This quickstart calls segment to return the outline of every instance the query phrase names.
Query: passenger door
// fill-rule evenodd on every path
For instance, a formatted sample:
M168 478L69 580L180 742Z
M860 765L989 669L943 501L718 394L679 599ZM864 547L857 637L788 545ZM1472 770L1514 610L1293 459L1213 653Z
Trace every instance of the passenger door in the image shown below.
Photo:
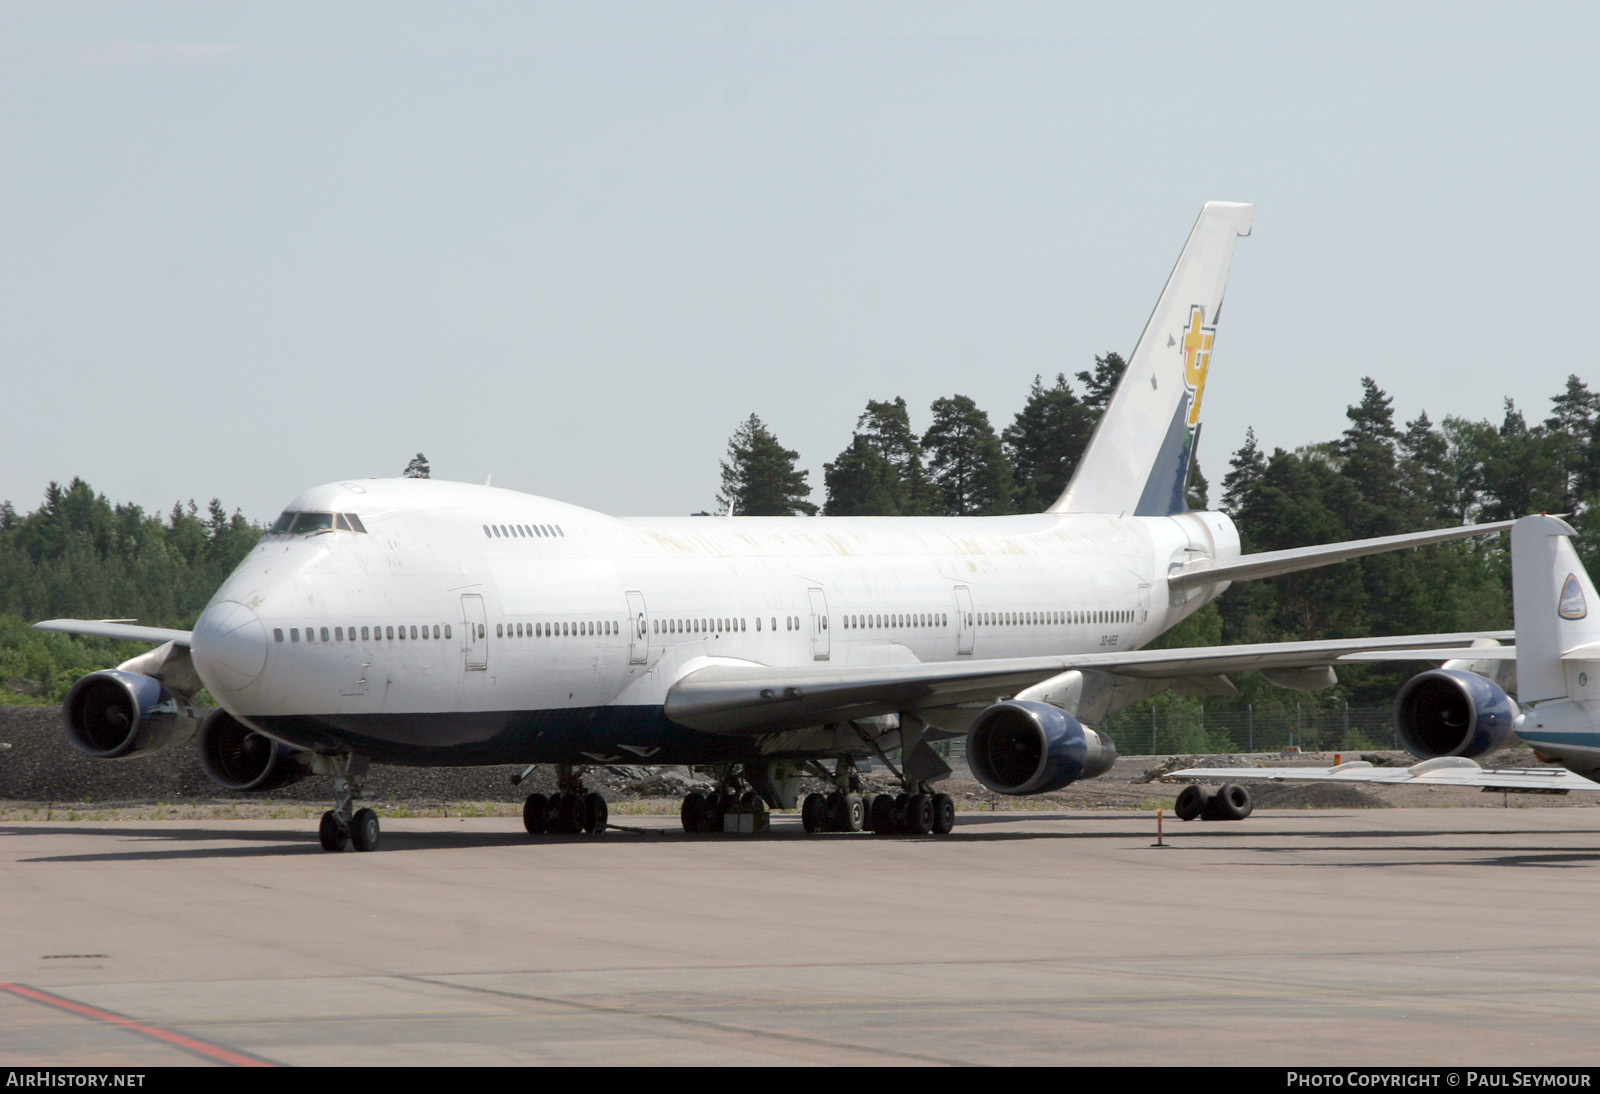
M829 660L831 647L828 623L828 610L823 590L819 588L808 589L811 609L811 640L814 660L821 661Z
M488 650L485 607L480 594L463 594L461 598L463 622L463 646L466 670L486 670Z
M649 620L644 598L641 592L630 590L625 593L628 604L631 630L630 639L630 664L639 665L648 663L651 657Z
M955 591L957 604L958 634L956 651L958 655L971 655L974 651L975 619L970 588L966 586L956 586Z

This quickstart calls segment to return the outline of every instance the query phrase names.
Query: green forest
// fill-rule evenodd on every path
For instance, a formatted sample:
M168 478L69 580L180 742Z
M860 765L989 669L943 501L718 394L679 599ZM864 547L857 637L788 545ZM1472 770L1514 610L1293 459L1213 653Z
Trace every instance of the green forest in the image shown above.
M1389 396L1370 377L1362 381L1340 436L1293 450L1263 451L1251 432L1215 484L1197 469L1190 491L1190 507L1219 507L1234 518L1247 553L1505 518L1541 511L1567 514L1581 534L1576 546L1593 569L1600 554L1600 396L1573 375L1542 415L1530 416L1506 399L1497 420L1448 417L1434 424L1423 411L1398 422ZM798 462L754 413L735 429L722 465L718 509L746 515L983 515L1041 511L1063 490L1125 365L1109 353L1075 376L1035 377L1020 409L1000 429L972 399L957 393L934 401L920 433L903 398L870 401L857 417L849 444L824 469L820 507ZM57 703L76 676L133 656L142 646L32 631L32 621L58 616L134 619L150 625L189 627L217 585L257 541L263 529L214 499L203 510L191 500L162 515L115 502L78 479L49 485L38 508L22 516L10 501L0 503L0 703ZM1505 628L1512 624L1505 536L1495 536L1416 551L1379 556L1234 588L1159 641L1170 646ZM1319 693L1286 692L1245 673L1236 680L1240 695L1205 699L1204 715L1295 707L1385 707L1414 665L1342 668L1340 685ZM1168 713L1200 708L1200 700L1167 694L1114 717L1118 737L1151 722L1150 706ZM419 453L405 473L427 475L426 459Z

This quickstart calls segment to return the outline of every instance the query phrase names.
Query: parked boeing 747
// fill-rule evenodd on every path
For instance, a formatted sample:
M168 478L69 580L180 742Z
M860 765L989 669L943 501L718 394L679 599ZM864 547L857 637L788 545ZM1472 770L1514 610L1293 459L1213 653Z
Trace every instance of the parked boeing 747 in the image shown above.
M1107 771L1116 749L1094 726L1122 707L1175 685L1194 695L1230 692L1226 673L1253 668L1288 686L1326 686L1334 662L1355 651L1464 646L1480 635L1438 635L1143 652L1141 647L1237 582L1498 530L1502 525L1455 528L1245 556L1226 514L1186 511L1184 500L1223 291L1236 240L1250 232L1252 205L1205 205L1069 486L1038 515L974 518L620 518L508 490L428 480L358 480L321 485L299 494L210 601L191 632L82 620L49 620L38 627L160 643L154 650L74 684L63 707L68 734L78 749L103 758L132 757L197 737L205 771L230 790L270 790L312 773L336 776L339 800L320 825L325 849L377 847L379 818L359 804L368 765L556 764L560 793L526 799L529 832L603 830L607 805L581 781L586 767L616 763L709 766L718 789L685 797L682 822L690 830L720 830L725 815L795 807L802 775L822 776L835 789L804 799L806 829L949 832L955 804L934 785L949 770L929 743L965 734L972 772L996 793L1032 795ZM902 793L863 800L857 762L897 754ZM207 713L192 702L203 685L221 706Z

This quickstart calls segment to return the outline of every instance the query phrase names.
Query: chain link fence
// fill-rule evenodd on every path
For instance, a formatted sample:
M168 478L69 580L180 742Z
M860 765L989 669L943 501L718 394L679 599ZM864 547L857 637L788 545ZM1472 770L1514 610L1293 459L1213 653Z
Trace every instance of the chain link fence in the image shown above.
M1399 748L1392 707L1299 707L1207 713L1204 709L1128 710L1109 717L1100 728L1111 736L1122 755L1277 751L1293 745L1304 751L1336 751L1383 750Z
M1293 745L1304 751L1351 752L1400 748L1391 707L1341 707L1300 707L1208 712L1201 707L1164 709L1141 706L1112 715L1096 728L1112 737L1120 755L1164 755L1251 752L1274 752ZM952 761L965 759L965 737L952 740L940 748Z

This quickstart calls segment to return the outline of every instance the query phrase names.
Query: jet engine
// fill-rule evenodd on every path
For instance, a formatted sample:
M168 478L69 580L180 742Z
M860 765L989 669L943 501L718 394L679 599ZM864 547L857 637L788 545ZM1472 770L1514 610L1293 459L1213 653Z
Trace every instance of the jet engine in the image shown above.
M1029 700L1010 700L990 706L977 717L967 735L967 761L974 775L992 791L1010 795L1024 795L1057 790L1079 779L1097 776L1109 770L1117 755L1111 739L1079 723L1073 716L1055 705Z
M1513 724L1519 713L1517 705L1499 686L1482 676L1462 670L1438 669L1417 675L1403 685L1396 699L1396 721L1403 747L1422 760L1443 756L1458 756L1475 759L1502 749L1514 742Z
M272 791L293 784L311 773L302 751L276 741L250 728L219 707L209 715L200 729L197 742L202 768L212 781L231 791Z
M63 717L69 738L78 749L98 758L130 758L192 739L199 724L202 712L189 699L169 692L158 679L137 673L114 669L92 673L79 679L69 691L63 706Z

